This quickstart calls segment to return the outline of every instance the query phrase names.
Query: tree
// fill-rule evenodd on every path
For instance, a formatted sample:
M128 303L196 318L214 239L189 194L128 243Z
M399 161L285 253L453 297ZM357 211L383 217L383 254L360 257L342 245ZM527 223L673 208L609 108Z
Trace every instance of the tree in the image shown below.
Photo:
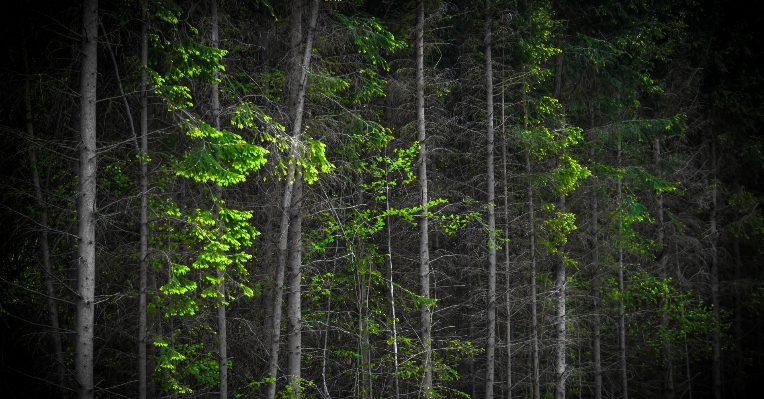
M82 55L80 83L80 124L81 128L79 148L79 186L77 214L78 218L78 246L77 327L75 378L78 385L77 390L79 399L94 398L94 337L96 261L96 178L97 156L96 129L97 121L96 106L98 18L98 0L86 0L83 5Z

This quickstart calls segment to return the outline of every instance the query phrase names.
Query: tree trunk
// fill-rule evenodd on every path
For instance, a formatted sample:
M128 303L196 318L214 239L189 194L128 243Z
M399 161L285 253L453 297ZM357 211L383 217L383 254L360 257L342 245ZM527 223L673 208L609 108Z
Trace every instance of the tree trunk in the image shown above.
M711 291L713 310L713 314L715 325L713 329L712 346L713 344L712 371L713 374L712 379L714 399L722 399L721 384L721 343L720 330L721 326L720 313L718 259L717 240L718 242L717 219L717 192L716 169L716 149L715 142L712 141L710 146L711 168L711 178L710 185L712 189L711 206L709 217L709 230L711 261Z
M564 244L560 244L555 261L555 299L556 321L555 376L555 399L564 399L566 392L566 380L567 376L566 361L567 348L566 333L566 272L564 258ZM559 212L566 212L565 197L564 193L559 200Z
M228 390L227 379L228 374L227 361L227 338L225 298L225 269L218 267L216 272L218 281L219 303L217 309L217 317L218 329L217 333L218 341L219 385L219 395L220 399L226 399ZM213 82L211 86L211 99L213 126L216 130L220 130L221 126L220 121L220 111L219 88L218 82ZM210 0L211 24L211 46L214 48L219 48L218 7L217 0ZM219 228L223 228L220 218L220 207L222 207L222 186L216 185L214 189L216 216Z
M386 221L388 269L389 277L389 285L390 301L392 324L392 337L394 370L393 381L395 399L400 399L399 366L399 355L397 325L394 286L394 279L392 255L392 230L390 216L390 196L391 194L389 180L389 164L385 161L385 199Z
M138 347L138 357L139 399L147 399L147 273L148 233L148 175L147 171L148 133L147 77L148 57L148 2L144 0L141 3L141 17L143 21L141 31L141 81L140 85L141 105L140 123L141 143L139 160L141 172L140 183L141 200L140 221L139 296Z
M269 378L267 398L274 399L276 392L276 381L278 374L278 367L280 332L284 279L287 260L289 228L292 200L296 177L296 164L300 150L298 146L301 135L304 110L305 92L307 81L306 67L309 68L312 52L313 32L315 28L320 0L313 0L311 9L310 24L305 43L305 48L300 58L299 45L301 41L302 7L300 0L292 0L292 28L291 43L295 52L290 103L292 107L292 141L282 202L282 211L279 232L278 251L272 316L271 349L269 364ZM300 355L298 346L298 356Z
M95 258L96 188L96 172L97 168L96 155L96 116L97 52L98 0L85 0L83 6L83 28L80 91L80 115L79 172L78 225L78 261L77 338L75 352L75 378L77 382L78 398L83 399L92 399L94 394L94 379L93 372L94 358L93 338L94 332Z
M507 370L507 399L512 399L512 358L511 335L512 328L511 319L511 304L510 281L510 255L509 242L504 242L504 249L505 271L506 318ZM506 132L505 105L504 89L502 86L501 106L502 153L504 200L503 207L505 222L503 232L505 238L509 238L509 231L508 227L510 222L508 199L508 184L509 178L507 170L507 156L508 148Z
M429 226L427 203L428 203L427 178L427 153L426 144L424 84L424 54L423 41L424 19L424 1L420 0L419 4L416 37L417 122L417 132L420 149L418 163L418 178L420 189L420 205L423 207L419 224L420 246L419 251L420 273L420 293L421 297L420 316L421 339L423 346L423 368L424 374L421 388L423 397L430 397L432 392L432 365L431 342L431 322L430 295L429 244L428 236Z
M594 183L591 193L591 229L592 265L591 269L592 277L590 289L592 298L592 363L594 382L594 399L602 399L602 374L601 351L601 332L600 305L601 301L600 296L599 256L598 227L598 205L596 192L598 181L596 177L593 177ZM591 149L590 158L594 159L594 149Z
M666 281L667 277L667 252L665 248L665 231L663 201L662 192L658 191L656 195L656 206L658 215L657 222L657 233L656 246L660 251L657 257L659 276L661 280ZM663 351L663 372L662 391L664 399L673 399L674 395L673 376L673 370L671 356L671 342L667 341L664 346ZM658 177L662 176L660 167L661 157L661 146L659 138L654 138L654 163L658 170ZM665 302L669 299L665 297L661 304L661 326L663 331L667 331L669 326L669 319L667 309L668 303Z
M494 152L494 131L493 76L491 46L491 29L490 0L485 0L485 29L486 75L487 146L486 153L487 175L488 244L488 256L489 260L488 271L488 299L487 319L488 323L487 330L486 359L487 357L485 388L485 399L493 399L495 365L496 321L496 272L495 195Z
M744 374L745 368L742 344L743 333L742 330L742 314L741 289L741 275L742 261L740 253L740 237L735 235L733 241L733 253L735 258L734 269L734 280L735 282L733 294L734 304L734 331L735 345L738 369L737 373L738 377L738 381L735 385L737 389L737 397L743 398L746 397L745 392Z
M626 333L625 312L623 299L624 291L623 247L623 239L619 220L618 255L618 269L619 297L618 301L619 317L618 321L619 335L620 370L621 374L622 395L624 399L628 399L628 381L627 368L626 345ZM619 176L617 183L617 194L619 207L623 207L622 198L622 180ZM618 138L617 157L618 168L622 168L622 148L621 137Z
M532 393L532 399L540 399L539 356L538 327L537 300L536 264L535 235L535 221L533 195L532 172L530 160L530 150L526 149L525 155L527 179L527 197L529 210L528 215L529 215L530 263L531 312L531 335L532 347L531 349L532 373L531 377ZM524 128L527 129L527 111L525 101L525 93L523 93L524 113Z
M60 330L58 308L55 302L56 296L53 284L53 273L51 265L51 257L48 236L48 218L47 207L42 192L41 183L37 166L37 157L34 140L34 130L30 88L29 82L30 78L26 48L23 48L24 65L26 77L24 88L24 97L26 128L32 142L29 151L29 157L35 196L40 210L40 229L39 233L41 262L44 270L44 281L46 289L48 313L51 330L51 334L56 362L56 381L58 385L57 390L60 397L65 398L66 371L63 356L63 348Z
M292 393L292 398L298 399L300 396L301 360L301 262L301 232L303 193L303 181L301 173L296 173L292 201L289 237L290 244L289 275L287 307L288 328L287 337L287 374Z
M564 258L565 245L563 243L559 245L555 261L555 291L556 329L555 368L555 399L564 399L566 394L566 384L567 372L566 357L567 351L566 328L566 272ZM555 88L554 96L562 104L561 91L562 83L563 53L560 53L557 57ZM562 193L559 199L559 212L563 213L566 212L565 193Z

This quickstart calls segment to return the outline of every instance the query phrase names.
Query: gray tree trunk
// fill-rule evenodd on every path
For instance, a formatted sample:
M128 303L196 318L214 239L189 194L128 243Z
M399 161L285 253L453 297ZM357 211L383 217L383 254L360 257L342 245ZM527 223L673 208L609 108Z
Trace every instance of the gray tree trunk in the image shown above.
M140 124L141 142L139 162L141 171L140 184L141 195L140 228L139 289L138 358L139 399L147 399L147 278L148 230L148 176L146 163L148 148L148 126L147 79L148 53L148 2L144 0L141 3L141 17L143 21L141 31L141 81L140 85L141 105Z
M600 307L601 302L600 293L599 250L598 236L599 232L598 225L598 205L596 191L598 181L595 176L591 194L591 230L592 264L591 270L592 276L591 284L592 310L592 363L594 382L594 399L602 399L602 374L601 351L601 330ZM594 151L592 148L590 156L594 160Z
M309 68L312 52L313 34L316 24L320 0L313 0L311 11L309 28L305 42L305 46L301 58L299 49L301 40L302 12L302 5L300 0L292 0L292 27L291 42L295 56L292 74L292 87L290 91L290 103L292 107L292 116L290 156L282 202L282 208L279 235L275 285L272 311L271 348L269 363L269 376L271 380L268 384L267 393L267 399L274 399L276 392L276 380L278 376L278 365L284 279L288 253L288 239L292 200L295 183L296 175L296 161L300 153L299 142L301 137L307 79L306 68Z
M734 333L737 362L738 372L737 370L738 381L735 385L737 389L737 397L741 398L746 397L745 384L743 379L744 375L744 359L742 345L743 334L742 327L742 314L741 289L741 275L742 261L740 253L740 237L735 235L733 241L733 253L735 258L734 267L734 280L735 282L733 295L734 301Z
M566 382L567 374L566 356L567 352L566 325L566 271L564 259L565 244L560 244L555 258L555 307L556 315L555 326L556 334L555 357L555 399L564 399L566 394ZM563 57L563 52L557 56L555 87L555 96L562 104L561 91L562 83ZM559 212L566 212L565 194L560 195L558 206Z
M538 329L537 298L536 263L535 234L535 221L533 195L532 172L530 158L530 151L528 148L525 154L527 181L527 194L529 222L530 279L531 297L531 353L532 373L531 377L532 399L540 399L540 379ZM524 128L527 129L527 113L525 97L525 93L523 93L524 113Z
M657 221L657 234L656 245L660 251L657 257L658 270L660 278L665 281L667 277L667 255L665 239L664 213L662 192L658 191L656 195ZM663 376L662 387L664 399L673 399L674 395L673 372L671 353L671 342L667 341L663 349ZM662 176L660 167L661 157L661 146L659 138L654 138L654 161L655 165L658 169L658 177ZM661 321L661 325L665 332L669 326L669 317L666 308L667 304L662 302Z
M566 382L567 374L566 356L567 352L566 327L566 270L564 260L564 244L561 244L558 249L558 253L555 260L555 305L556 317L555 324L556 334L555 357L555 399L564 399L566 394ZM560 196L558 208L560 212L565 212L566 208L565 203L565 195Z
M97 168L96 155L97 148L96 137L96 106L98 18L98 0L84 0L83 9L82 53L80 87L80 122L78 214L78 271L76 331L77 335L75 350L75 379L77 383L78 398L83 399L92 399L94 395L94 378L93 373L94 359L93 336L94 332L95 260L96 190L96 172Z
M511 333L512 329L511 318L511 303L510 280L510 255L509 242L504 243L505 278L506 312L506 335L507 367L506 371L507 375L507 399L512 399L512 358ZM505 238L510 236L508 227L510 218L508 200L509 195L508 184L509 178L507 168L507 156L508 148L506 132L505 105L504 89L502 87L501 104L501 119L502 141L502 152L504 200L503 207L505 222L503 232Z
M216 272L218 281L219 298L220 302L217 308L217 317L218 329L217 333L218 343L219 383L219 399L226 399L228 390L227 379L228 374L227 361L227 338L225 296L225 269L218 268ZM213 126L216 130L220 130L221 126L220 121L219 83L213 82L211 86L211 99ZM214 48L219 48L218 5L216 0L210 0L211 26L211 46ZM217 217L219 228L223 228L219 213L220 208L222 205L222 187L215 185L214 190Z
M37 166L37 155L34 142L35 138L31 102L31 96L29 84L30 75L26 50L24 47L24 65L26 77L24 88L24 97L26 128L32 142L29 151L29 155L35 198L40 208L39 232L41 261L43 266L44 280L47 296L48 315L51 328L51 334L56 362L56 381L58 385L57 390L60 397L65 399L66 370L63 355L63 348L60 329L58 310L56 303L56 295L53 284L53 273L50 260L50 250L48 238L48 218L47 207L42 192L41 183Z
M716 149L715 142L712 141L710 146L711 168L711 180L709 183L712 189L711 204L711 208L709 214L709 230L711 261L711 292L713 308L713 315L716 327L713 330L712 343L713 347L712 362L712 382L714 399L722 399L721 366L721 358L720 313L718 258L717 241L718 241L717 218L717 200L716 161Z
M289 237L289 273L287 305L288 328L287 335L287 378L292 390L292 397L296 399L300 397L301 359L301 255L301 230L303 195L303 181L301 173L296 173L295 177L291 210Z
M487 143L486 153L487 173L488 247L489 264L488 269L488 286L487 333L486 356L487 360L485 386L485 399L493 399L495 368L496 322L496 253L495 188L494 157L494 131L493 76L491 46L492 35L491 30L490 0L485 0L485 24L486 80Z
M428 210L426 205L428 201L427 159L425 117L424 78L424 53L423 42L424 20L424 1L420 0L419 4L416 37L416 52L417 110L417 133L420 149L418 163L418 178L420 189L420 203L423 208L419 225L420 245L419 249L420 277L420 293L422 300L420 307L420 318L421 338L423 346L423 369L424 373L421 390L423 397L430 397L432 393L431 315L431 311L429 302L430 298L429 241L428 233L429 229Z
M622 395L624 399L628 399L628 380L627 367L626 344L626 334L625 311L623 299L624 289L623 245L621 234L620 222L619 221L618 264L618 279L620 296L618 301L619 317L618 321L619 335L620 370L621 378L621 383ZM618 138L617 157L618 168L622 167L622 148L621 137ZM619 176L617 183L617 194L619 206L623 206L622 201L622 180Z

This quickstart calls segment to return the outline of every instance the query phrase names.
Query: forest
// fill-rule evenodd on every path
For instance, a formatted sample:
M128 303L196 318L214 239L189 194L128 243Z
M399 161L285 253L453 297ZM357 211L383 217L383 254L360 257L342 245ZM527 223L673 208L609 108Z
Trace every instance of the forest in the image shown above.
M0 66L0 392L2 398L376 398L618 398L709 399L758 397L764 386L764 116L764 16L750 0L25 0L0 14L4 43Z

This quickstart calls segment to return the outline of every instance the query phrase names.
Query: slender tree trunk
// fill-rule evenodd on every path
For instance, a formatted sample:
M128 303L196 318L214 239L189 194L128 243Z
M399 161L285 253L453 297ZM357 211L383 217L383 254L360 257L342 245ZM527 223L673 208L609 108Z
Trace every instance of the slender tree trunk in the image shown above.
M592 269L591 267L592 278L590 287L592 300L592 363L594 382L594 399L602 399L602 376L601 345L600 292L599 249L598 236L599 232L598 225L598 206L596 189L598 184L598 179L593 177L594 184L591 191L591 223ZM594 160L594 150L592 148L590 156Z
M139 399L147 399L147 270L148 238L148 175L147 171L148 133L147 77L148 57L148 2L144 0L141 3L141 17L143 21L141 31L141 81L140 85L141 105L140 124L141 142L139 162L141 171L140 184L141 195L140 228L139 291L138 358Z
M292 397L296 399L300 398L301 360L301 281L302 277L301 270L301 232L303 193L303 181L301 173L296 173L293 193L289 236L290 240L289 257L289 289L287 303L288 330L287 337L287 371L288 381L292 390Z
M485 34L486 68L486 94L487 130L487 144L486 155L487 171L488 247L489 266L488 271L488 302L487 317L488 323L486 352L487 362L486 366L485 399L493 399L495 368L496 322L496 259L495 184L494 161L494 131L493 76L491 46L491 29L490 0L485 0Z
M624 291L624 278L623 255L623 248L621 227L619 221L618 256L618 275L619 291L620 295L618 300L619 318L618 322L619 326L619 343L620 365L622 392L623 399L628 399L628 379L627 368L626 345L626 334L625 311L623 299ZM617 156L618 168L622 168L622 148L621 137L618 138ZM617 183L617 193L619 206L623 206L622 199L622 180L619 176Z
M306 67L309 68L312 52L313 34L316 24L320 0L313 0L311 9L310 24L302 57L299 57L299 46L302 36L301 32L302 6L300 0L292 0L292 30L291 41L295 57L293 68L291 96L290 102L292 106L292 140L282 203L282 211L280 223L276 272L272 317L271 346L269 365L269 376L270 380L267 390L267 399L274 399L276 392L276 380L278 376L278 364L284 278L287 260L289 227L293 194L296 177L296 161L299 156L299 143L301 136L304 111L305 92L307 81Z
M506 316L507 370L507 399L512 399L512 356L511 335L512 337L511 310L510 275L510 255L509 242L505 242L504 247L505 273ZM506 132L505 103L504 89L502 86L501 105L502 154L504 199L503 207L505 222L503 232L505 238L509 238L509 231L508 227L510 218L508 200L509 193L508 186L509 178L507 168L507 156L508 148Z
M393 263L392 258L392 247L391 243L392 231L389 214L390 210L390 189L388 177L388 163L385 163L386 178L385 195L385 206L387 215L386 220L387 244L387 253L388 263L390 303L392 319L392 337L394 369L393 382L395 399L400 398L399 375L399 361L396 310L395 304L394 285Z
M686 333L683 333L685 362L685 367L687 386L686 390L688 394L689 399L692 399L692 379L690 365L690 354L687 339ZM679 284L679 288L684 291L682 273L680 267L678 243L677 241L674 242L675 248L676 266L676 270L677 280ZM684 312L682 311L681 317L684 318Z
M665 249L665 231L663 202L662 191L656 192L656 206L658 215L657 222L657 234L656 245L660 252L657 257L659 276L664 282L667 278L667 252ZM673 370L671 356L671 342L667 341L663 349L663 380L662 384L663 392L664 399L673 399L674 395L673 376ZM654 138L654 161L655 165L658 169L658 176L661 177L661 171L660 167L661 157L661 146L659 138ZM667 310L668 302L668 298L664 298L662 305L661 316L661 327L666 332L670 324Z
M566 272L564 258L565 245L563 243L559 245L555 262L555 286L556 332L555 365L555 399L564 399L566 394L566 383L567 373L566 356L567 352L566 325ZM555 97L562 104L561 89L562 85L563 53L560 53L557 57L555 88ZM559 212L566 212L565 194L563 193L559 199Z
M60 397L65 398L66 371L63 356L63 348L60 330L58 308L55 302L56 295L53 284L53 273L50 260L51 256L48 238L48 218L47 207L42 192L41 183L37 166L37 156L34 142L35 138L31 102L31 96L29 84L30 76L26 48L24 48L24 65L26 77L24 88L24 97L26 128L32 142L29 151L29 157L32 175L32 180L36 200L40 209L40 229L39 233L41 262L43 266L44 280L47 296L48 315L51 328L51 334L56 362L56 381L58 385L57 390Z
M394 399L400 399L399 356L397 322L394 285L394 278L392 254L392 230L390 214L390 198L392 194L390 184L389 163L385 161L385 205L386 217L385 221L386 227L388 274L392 335L393 362L394 372L392 378ZM389 98L385 103L383 118L387 125L390 125L392 104ZM385 159L388 159L387 145L384 150Z
M219 383L219 395L220 399L226 399L228 390L227 378L228 374L227 360L227 338L225 298L225 269L218 267L217 272L219 298L220 302L217 307L217 317L218 329L217 333L218 343ZM220 121L220 111L219 88L218 82L213 82L211 86L211 99L213 126L216 130L220 130L221 126ZM210 0L211 26L211 46L214 48L219 48L218 5L218 0ZM220 218L220 209L222 206L222 187L218 185L214 186L215 206L219 228L223 228Z
M420 148L418 163L418 177L420 189L420 203L422 207L421 219L419 223L420 237L419 259L420 263L420 293L422 300L420 307L420 318L421 338L423 346L423 369L424 373L421 390L424 397L430 397L432 392L432 364L431 341L430 276L429 261L429 241L428 237L429 225L427 204L428 202L427 159L425 118L424 79L424 53L423 42L424 20L424 1L420 0L419 4L416 37L416 69L417 91L417 131Z
M711 166L711 179L710 184L712 189L711 206L709 217L709 229L711 260L711 292L713 308L713 315L715 323L712 340L713 349L712 366L712 379L714 399L722 399L721 364L721 343L720 330L721 326L720 313L718 259L717 240L718 242L717 219L717 199L716 162L716 149L715 142L712 141L710 146Z
M564 244L560 244L555 262L555 291L556 327L555 369L555 399L564 399L566 394L566 383L567 373L566 356L567 352L566 327L566 272L564 260ZM559 212L566 212L565 197L564 193L559 200Z
M745 366L742 345L743 332L742 331L742 321L741 284L741 275L742 261L740 253L740 238L735 234L733 241L733 253L735 258L734 269L734 280L735 282L733 295L734 297L734 331L736 355L738 364L738 381L735 385L737 388L737 397L745 398L745 389L744 370Z
M538 330L537 297L536 264L535 233L535 221L533 195L532 172L530 158L530 150L526 148L525 159L526 163L527 185L527 197L529 210L529 214L530 268L531 308L531 351L532 373L531 377L532 393L532 399L540 399L540 376ZM524 90L523 95L524 121L524 129L528 129L528 114L526 100L526 94Z
M75 378L77 382L78 398L83 399L92 399L94 394L94 350L93 345L95 305L94 301L95 291L95 237L96 209L96 172L97 168L96 155L96 109L98 10L98 0L85 0L83 6L83 28L80 91L80 116L81 134L79 146L78 239L78 264L77 339L75 351Z
M470 385L470 398L477 398L477 383L475 369L475 361L474 357L470 357L468 366L470 379L469 383ZM469 316L469 324L468 329L469 333L469 339L472 340L475 338L475 324L474 317ZM474 286L471 283L470 286Z

